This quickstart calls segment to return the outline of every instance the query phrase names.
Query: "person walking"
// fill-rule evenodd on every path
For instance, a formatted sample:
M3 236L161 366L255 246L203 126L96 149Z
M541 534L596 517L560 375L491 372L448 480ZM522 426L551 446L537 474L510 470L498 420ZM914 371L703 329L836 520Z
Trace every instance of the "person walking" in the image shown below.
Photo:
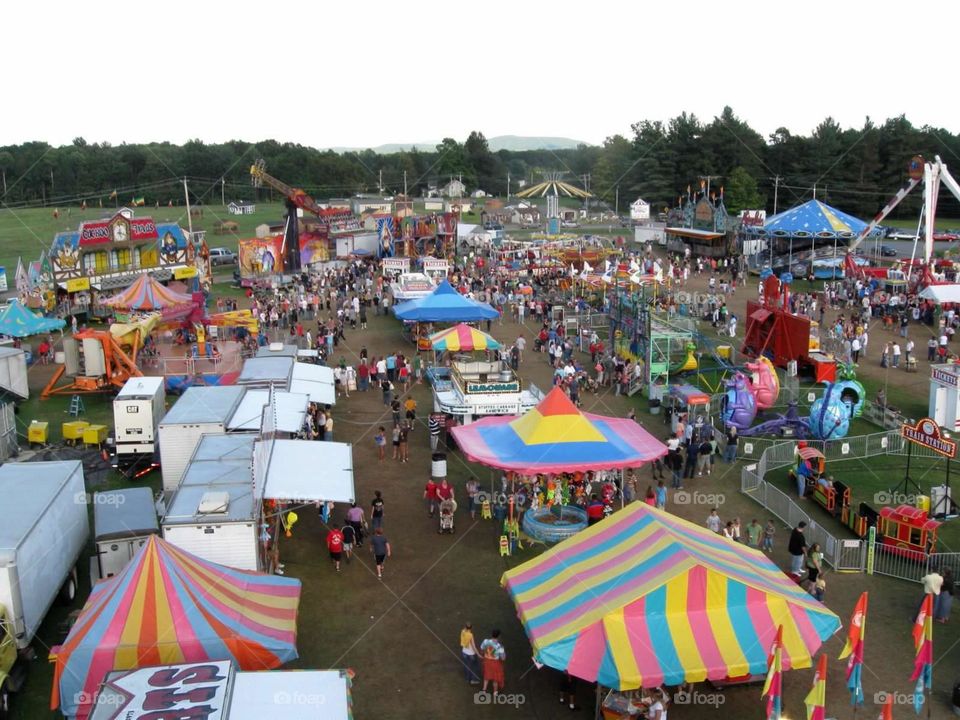
M804 530L807 525L805 521L800 521L796 527L792 530L788 543L788 552L791 557L791 574L798 576L802 573L807 546L806 538L804 534Z
M378 462L383 463L385 458L386 438L386 432L384 427L380 426L377 433L374 438L374 440L378 450Z
M409 435L411 428L410 421L405 420L399 428L399 434L398 438L399 442L399 449L401 462L406 463L409 459Z
M479 651L476 646L472 628L472 623L468 621L464 625L460 633L461 659L464 669L466 680L472 685L480 685Z
M822 572L823 554L818 543L813 543L809 548L806 554L806 561L807 577L805 583L806 590L811 593L815 590L817 581Z
M374 554L378 578L382 580L383 574L383 569L385 558L392 556L392 549L390 544L383 532L383 528L377 528L374 532L371 541L371 548Z
M664 509L667 501L667 489L663 480L660 480L655 490L656 496L656 507L662 510Z
M761 549L765 552L772 552L774 543L773 542L776 531L776 527L772 519L767 521L766 525L764 528L761 543Z
M438 447L440 435L440 421L438 413L430 413L428 420L428 428L431 452L436 452Z
M665 464L671 473L672 489L682 489L682 484L681 471L683 466L683 462L680 454L679 449L669 450L665 458Z
M491 637L486 639L481 643L480 650L483 657L483 693L488 693L488 686L492 684L493 694L497 695L504 685L504 673L505 651L500 640L500 629L494 629L491 633Z
M695 438L691 438L686 444L686 458L684 466L683 475L683 479L693 479L698 460L699 444Z
M391 433L393 452L392 459L397 460L401 459L400 452L400 429L399 424L394 424Z
M426 483L423 497L426 502L428 510L428 515L431 519L437 510L438 500L437 489L438 491L438 485L431 476Z
M371 504L371 525L373 530L382 527L384 514L384 500L383 502L381 491L375 491L375 496Z
M892 357L892 368L900 368L901 349L898 342L894 341L892 344L892 349L891 353Z
M339 572L343 549L343 536L341 531L336 528L332 528L328 533L326 541L330 557L334 563L336 571Z
M761 537L763 530L757 519L754 518L747 527L747 545L753 549L760 549Z
M480 489L479 483L475 478L471 477L466 484L466 490L469 506L469 512L472 520L474 521L478 503L478 497Z
M347 563L351 563L352 555L356 539L356 532L352 524L347 523L341 530L341 532L343 539L342 549Z
M718 508L713 508L708 516L706 520L705 525L710 531L719 534L721 530L721 520L718 514Z
M363 531L366 524L365 514L362 508L358 506L356 502L352 502L350 509L347 512L347 521L354 529L356 537L356 544L358 548L363 546Z
M729 425L726 430L725 437L726 443L724 449L724 461L730 464L734 463L736 459L736 455L738 444L738 431L735 426Z
M904 356L905 368L909 368L911 359L915 346L915 344L912 338L908 338L904 350Z
M942 575L943 581L940 587L940 594L936 597L934 607L934 619L941 624L946 624L949 619L952 602L953 597L955 593L955 583L951 568L944 568Z

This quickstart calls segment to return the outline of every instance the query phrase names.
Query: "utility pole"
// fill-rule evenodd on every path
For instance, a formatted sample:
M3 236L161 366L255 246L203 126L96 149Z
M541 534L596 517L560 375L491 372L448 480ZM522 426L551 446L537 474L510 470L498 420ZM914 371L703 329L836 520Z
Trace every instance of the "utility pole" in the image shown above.
M506 199L509 204L510 198L510 191L511 177L509 171L507 174L507 197ZM4 191L6 194L6 189L5 180L4 181Z
M407 197L407 172L405 169L403 173L404 190L404 194L405 200Z
M378 191L380 196L384 195L383 194L382 170L382 169L379 170L378 181Z
M589 193L589 187L591 178L591 174L584 174L580 177L584 185L584 189ZM584 198L585 209L589 212L589 196Z
M225 205L225 181L224 177L221 177L221 203L224 207Z
M54 169L50 168L51 193L51 201L53 198L55 193L54 192L54 181L53 170Z
M813 188L813 199L816 200L817 190L816 183L814 183Z
M615 206L615 213L619 218L619 184L616 185Z
M777 175L773 178L775 182L774 204L773 209L773 214L776 215L778 206L778 192L780 177L781 176Z
M191 211L188 188L187 183L187 178L183 177L183 183L188 221L188 230L190 234L190 240L192 243L192 218Z

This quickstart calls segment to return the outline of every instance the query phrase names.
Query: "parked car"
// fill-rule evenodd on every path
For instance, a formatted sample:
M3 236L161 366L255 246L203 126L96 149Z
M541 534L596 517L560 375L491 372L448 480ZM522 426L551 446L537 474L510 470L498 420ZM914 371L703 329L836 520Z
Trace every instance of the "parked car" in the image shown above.
M237 258L236 254L228 248L221 247L218 247L210 249L210 258L211 266L228 265L236 264Z
M893 232L887 235L885 239L896 240L912 241L916 239L916 233L900 229Z
M883 257L897 257L898 253L896 249L890 246L886 245L881 245L879 248L879 255Z
M933 239L936 241L943 241L952 242L960 240L960 235L950 232L933 232Z

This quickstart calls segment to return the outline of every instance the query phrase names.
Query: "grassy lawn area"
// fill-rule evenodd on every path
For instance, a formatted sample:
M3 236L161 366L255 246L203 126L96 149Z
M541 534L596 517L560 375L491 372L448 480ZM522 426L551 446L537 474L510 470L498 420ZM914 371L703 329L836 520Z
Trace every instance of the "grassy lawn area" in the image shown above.
M864 502L877 509L884 505L912 504L917 490L911 483L910 490L904 491L902 483L907 471L907 456L896 454L855 460L829 461L826 467L827 474L851 487L853 508ZM947 460L913 456L910 460L910 477L924 495L929 495L931 487L945 483L947 468ZM938 533L940 550L946 552L960 551L960 518L944 522ZM804 503L805 508L832 532L839 533L839 537L854 537L853 533L823 510L809 497ZM767 480L793 498L796 494L796 485L788 476L788 467L767 473ZM960 465L955 461L950 463L951 485L957 484Z

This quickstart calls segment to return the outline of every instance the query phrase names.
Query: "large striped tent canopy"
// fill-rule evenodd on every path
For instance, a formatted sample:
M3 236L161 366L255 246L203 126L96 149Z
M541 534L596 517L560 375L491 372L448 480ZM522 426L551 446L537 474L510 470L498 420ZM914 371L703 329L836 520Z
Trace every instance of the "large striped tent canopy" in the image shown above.
M817 200L810 200L771 217L766 220L762 227L748 225L744 228L748 234L789 238L805 238L816 237L828 239L834 238L852 239L867 227L866 223L838 209Z
M191 295L179 293L164 286L157 280L147 273L142 273L129 287L117 294L104 300L102 304L116 309L142 311L157 311L173 309L192 309L193 299Z
M464 323L460 323L452 327L441 330L429 336L430 345L433 350L442 352L447 351L453 352L468 351L493 350L501 348L501 344L492 336Z
M27 308L17 299L13 299L0 315L0 334L20 338L61 329L65 327L65 320L57 318L46 318L31 311Z
M783 625L783 669L809 667L820 645L841 627L837 616L786 576L765 554L638 501L531 560L505 573L502 582L513 599L537 661L586 680L622 690L738 677L766 672L769 651L779 625Z
M524 474L608 470L639 467L667 453L667 447L633 420L582 413L559 387L555 387L536 407L521 416L488 416L468 425L453 427L451 431L459 447L470 460L492 467Z
M60 706L64 715L86 717L92 708L78 700L92 697L108 672L146 666L233 659L240 669L250 671L273 669L296 658L296 620L301 588L299 580L234 569L204 561L153 535L121 573L96 585L64 643L53 648L49 657L56 664L50 708Z

